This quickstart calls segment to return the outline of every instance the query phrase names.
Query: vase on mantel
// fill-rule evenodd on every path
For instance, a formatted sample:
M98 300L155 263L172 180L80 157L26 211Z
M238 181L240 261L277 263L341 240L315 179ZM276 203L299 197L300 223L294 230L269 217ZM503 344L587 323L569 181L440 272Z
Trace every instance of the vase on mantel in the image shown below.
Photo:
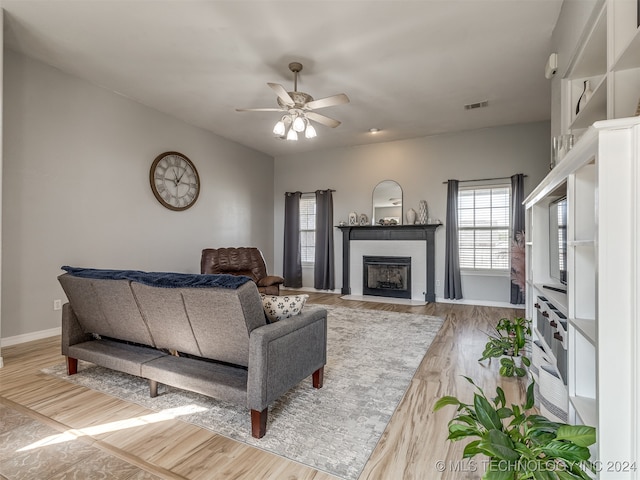
M414 225L416 221L416 217L417 215L416 211L412 208L411 208L406 212L406 216L407 224L410 225Z
M427 202L425 200L421 200L419 203L418 218L418 223L421 224L427 224L428 212Z
M576 106L576 115L583 110L585 106L591 97L593 93L589 80L585 80L584 83L583 91L580 97Z

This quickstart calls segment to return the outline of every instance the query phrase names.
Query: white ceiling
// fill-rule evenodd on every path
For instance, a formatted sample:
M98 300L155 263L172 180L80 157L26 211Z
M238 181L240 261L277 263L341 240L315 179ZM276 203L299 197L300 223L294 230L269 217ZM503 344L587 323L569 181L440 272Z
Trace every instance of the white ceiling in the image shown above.
M393 140L501 125L550 119L550 82L544 78L544 67L550 52L550 39L563 0L392 0L199 1L187 0L5 0L5 45L91 82L237 142L274 156L283 154ZM297 87L317 99L345 92L352 102L316 111L343 122L335 130L316 124L318 138L293 142L274 138L271 131L280 114L276 112L235 112L235 108L276 107L276 96L266 82L280 83L289 91L293 90L293 74L287 69L290 61L300 61L304 67ZM488 100L489 108L465 110L463 105ZM382 130L376 136L367 132L372 126Z

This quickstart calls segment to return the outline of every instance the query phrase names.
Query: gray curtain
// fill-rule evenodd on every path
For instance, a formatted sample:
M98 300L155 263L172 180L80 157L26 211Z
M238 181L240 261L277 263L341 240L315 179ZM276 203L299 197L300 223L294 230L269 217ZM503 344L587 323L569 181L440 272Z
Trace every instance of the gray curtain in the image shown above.
M511 272L510 293L510 304L525 304L525 250L524 241L525 219L525 209L523 204L524 196L524 174L516 174L511 177L511 206L512 216L511 229L513 236L510 253Z
M445 261L444 290L444 297L448 299L463 299L462 292L459 259L458 226L458 180L449 180L447 190L446 230Z
M302 270L301 259L300 236L300 204L301 192L286 192L285 197L284 241L284 264L283 266L284 286L287 287L297 288L302 287Z
M316 225L315 248L314 288L324 290L333 290L335 287L335 271L334 252L333 229L333 207L332 190L319 190L315 192L316 196Z

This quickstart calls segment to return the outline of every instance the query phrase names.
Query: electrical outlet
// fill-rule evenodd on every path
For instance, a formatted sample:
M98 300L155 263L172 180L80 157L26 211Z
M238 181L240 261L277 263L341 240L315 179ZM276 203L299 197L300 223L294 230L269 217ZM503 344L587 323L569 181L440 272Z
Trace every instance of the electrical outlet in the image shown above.
M53 309L56 310L61 310L62 308L62 301L59 299L57 299L53 301Z
M440 279L436 280L436 287L440 287L440 280L438 280Z

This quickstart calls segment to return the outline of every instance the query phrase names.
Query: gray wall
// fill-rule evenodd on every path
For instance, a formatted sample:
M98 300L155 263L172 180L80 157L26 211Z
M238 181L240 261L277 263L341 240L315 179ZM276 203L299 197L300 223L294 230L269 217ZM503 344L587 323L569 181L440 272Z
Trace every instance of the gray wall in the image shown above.
M185 123L14 52L6 51L4 66L4 170L2 204L2 338L19 336L60 327L60 311L53 311L53 300L65 298L56 278L65 264L77 266L187 272L199 272L200 253L203 247L250 245L261 248L271 266L273 247L273 159L267 156ZM169 211L157 202L149 187L149 168L157 154L174 149L188 156L198 168L202 184L200 197L194 207L184 212Z
M451 179L462 180L509 176L518 173L528 174L524 185L528 193L548 173L550 125L547 121L528 124L506 126L459 133L286 156L280 156L275 159L275 184L274 197L275 219L275 268L279 275L282 271L284 191L308 191L329 188L334 188L334 221L347 220L349 212L366 213L370 219L372 212L372 191L376 184L385 179L395 180L403 187L404 209L413 208L417 211L419 201L423 199L428 203L430 217L444 220L446 211L446 186L441 182ZM463 293L466 300L478 300L497 304L509 301L509 277L481 276L473 275L463 277ZM436 236L436 279L441 282L436 288L436 297L443 298L445 229L440 227ZM336 286L342 287L342 233L336 229L334 237L336 249ZM313 287L311 271L304 270L304 287Z

